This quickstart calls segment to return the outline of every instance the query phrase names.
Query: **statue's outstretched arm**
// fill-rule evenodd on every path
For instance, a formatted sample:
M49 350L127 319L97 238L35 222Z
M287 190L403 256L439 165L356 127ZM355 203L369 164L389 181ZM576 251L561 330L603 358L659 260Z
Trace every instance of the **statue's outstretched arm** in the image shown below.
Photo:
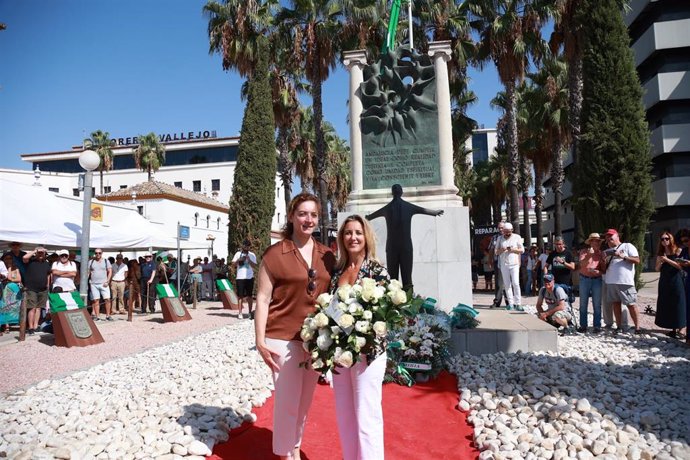
M385 210L387 206L385 206L369 214L364 217L368 220L372 220L379 217L385 217Z
M434 210L421 207L413 204L413 213L416 214L423 214L433 216L440 216L444 214L444 210Z

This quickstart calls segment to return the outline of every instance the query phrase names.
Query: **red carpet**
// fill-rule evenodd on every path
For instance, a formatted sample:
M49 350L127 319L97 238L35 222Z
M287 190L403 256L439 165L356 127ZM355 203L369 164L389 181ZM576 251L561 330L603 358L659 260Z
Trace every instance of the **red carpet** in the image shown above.
M479 453L472 445L472 427L467 423L465 414L457 410L458 393L455 375L444 372L435 380L427 383L417 384L410 388L392 384L384 385L383 400L386 459L391 460L405 459L428 460L451 459L455 460L476 459ZM338 460L342 458L337 429L334 399L331 387L318 384L303 437L302 460ZM257 419L256 424L246 424L232 431L228 442L215 446L213 454L208 460L273 460L278 458L271 453L273 399L269 398L263 407L255 408Z

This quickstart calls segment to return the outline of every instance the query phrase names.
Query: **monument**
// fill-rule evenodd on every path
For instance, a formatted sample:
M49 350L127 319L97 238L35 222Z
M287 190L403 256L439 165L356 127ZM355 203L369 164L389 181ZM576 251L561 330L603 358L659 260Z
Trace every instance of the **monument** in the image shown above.
M77 291L66 293L49 293L49 299L53 328L56 346L65 347L81 347L103 343L104 339L95 324L88 312L82 299Z
M410 236L412 243L412 277L416 294L436 298L441 309L449 311L459 303L472 305L469 213L459 197L454 182L450 96L447 62L451 57L450 41L430 42L428 54L422 55L406 46L382 54L378 62L368 64L365 50L344 52L344 62L350 73L350 135L352 162L352 189L345 213L339 214L340 221L353 212L367 216L391 201L391 186L398 184L405 188L405 198L415 206L442 211L444 217L436 219L410 217ZM371 221L379 243L388 245L388 230L383 218ZM381 260L388 264L387 257Z

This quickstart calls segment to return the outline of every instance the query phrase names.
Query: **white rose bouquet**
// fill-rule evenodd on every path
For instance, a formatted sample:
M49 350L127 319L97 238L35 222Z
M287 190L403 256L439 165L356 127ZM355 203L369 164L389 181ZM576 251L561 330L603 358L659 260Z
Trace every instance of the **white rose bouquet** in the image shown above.
M439 311L434 314L420 314L408 325L392 332L388 339L396 346L390 348L390 358L412 372L428 372L435 375L445 367L445 362L449 355L449 342L451 335L451 330L448 316Z
M390 329L404 325L406 311L411 305L422 301L410 299L399 281L382 279L377 281L373 278L363 278L354 285L344 285L338 288L333 295L326 293L320 295L317 300L315 313L305 318L300 335L304 343L304 348L311 354L310 366L315 370L324 374L330 370L337 374L337 367L348 368L365 356L375 356L385 350L386 338Z

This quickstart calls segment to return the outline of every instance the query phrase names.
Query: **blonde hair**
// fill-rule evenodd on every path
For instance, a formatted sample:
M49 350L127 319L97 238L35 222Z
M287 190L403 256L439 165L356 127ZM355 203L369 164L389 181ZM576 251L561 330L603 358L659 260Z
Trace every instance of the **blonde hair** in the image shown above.
M365 244L365 256L370 260L378 262L376 255L376 246L375 235L367 220L357 214L352 214L345 219L340 227L337 235L338 255L338 260L336 264L336 270L343 270L349 261L349 256L344 243L344 233L346 225L351 222L358 222L362 227Z

